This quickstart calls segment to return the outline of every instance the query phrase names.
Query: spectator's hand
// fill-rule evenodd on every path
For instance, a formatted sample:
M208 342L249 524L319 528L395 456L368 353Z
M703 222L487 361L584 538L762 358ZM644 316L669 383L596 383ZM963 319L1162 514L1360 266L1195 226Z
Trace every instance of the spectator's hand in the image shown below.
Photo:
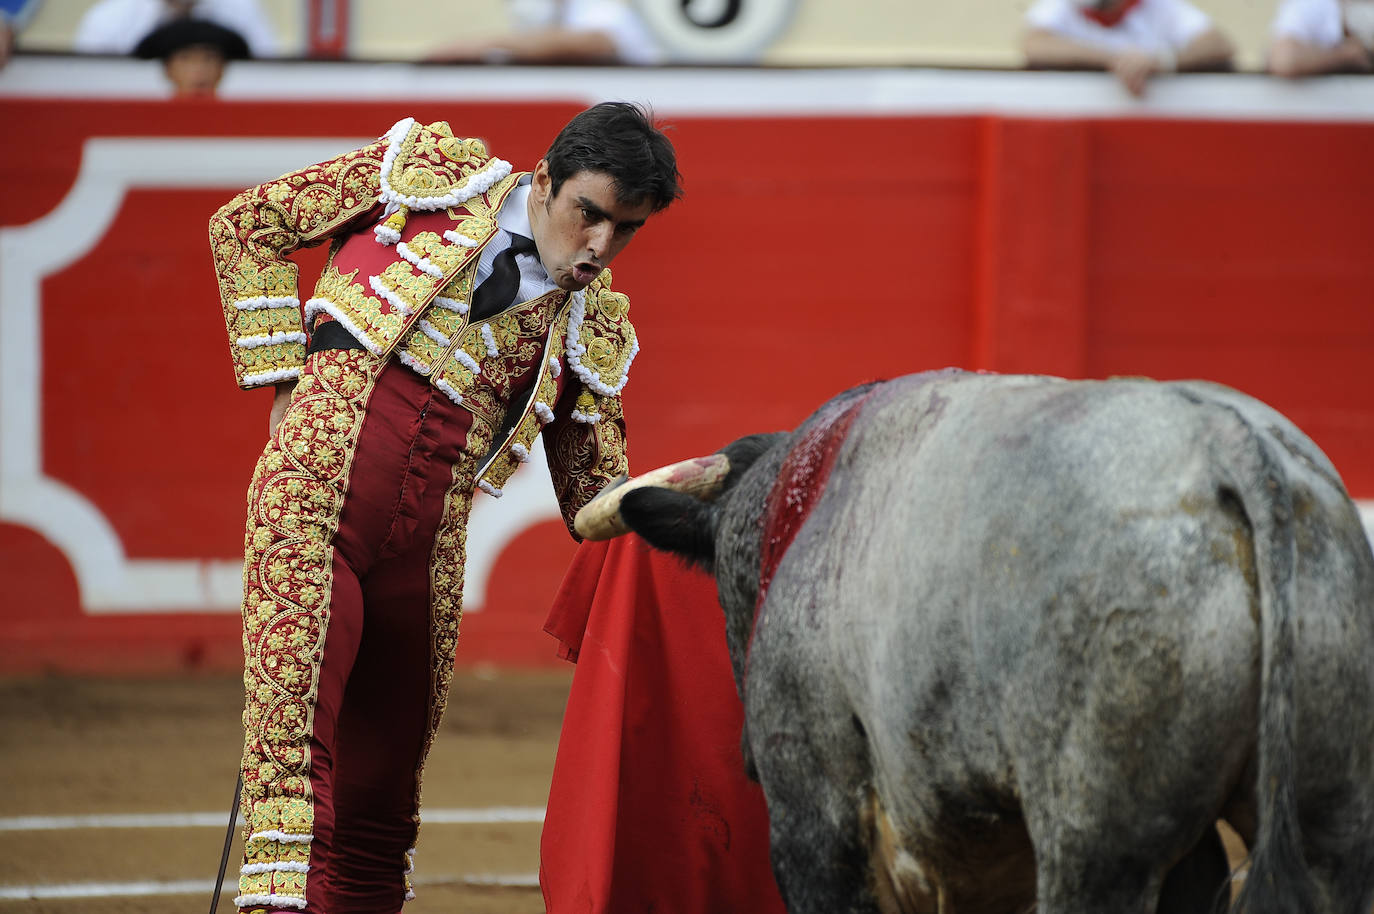
M1340 52L1347 61L1351 70L1365 73L1374 72L1374 58L1360 40L1350 35L1346 35L1338 48Z
M1131 49L1117 55L1112 59L1110 70L1133 96L1139 97L1143 96L1148 78L1154 73L1163 69L1161 62L1152 54L1143 51Z
M269 436L274 435L285 414L296 385L296 381L290 381L276 384L274 397L269 416Z
M479 41L466 40L453 42L439 47L423 55L422 60L429 62L465 64L473 64L499 62L501 57L508 55L498 42L489 40Z

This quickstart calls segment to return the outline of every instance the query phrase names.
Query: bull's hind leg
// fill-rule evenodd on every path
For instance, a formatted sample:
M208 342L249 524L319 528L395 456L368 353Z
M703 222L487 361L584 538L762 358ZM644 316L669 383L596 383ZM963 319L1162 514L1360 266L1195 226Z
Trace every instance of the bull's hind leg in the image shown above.
M771 861L780 892L790 914L879 914L868 876L869 858L858 799L860 792L854 770L837 770L833 740L829 745L822 727L809 727L802 722L819 720L790 711L778 717L766 733L750 733L763 738L755 741L755 751L769 809Z
M796 781L785 786L774 784L769 797L771 860L779 889L789 914L879 914L880 909L870 884L868 872L869 855L860 840L860 823L853 797L841 795L815 776L821 768L813 766L809 773L811 781Z
M1166 875L1156 854L1141 854L1118 842L1093 843L1075 849L1059 848L1051 854L1042 854L1037 870L1038 914L1099 914L1103 911L1124 914L1221 914L1228 905L1229 868L1216 828L1208 827L1195 845Z
M780 892L790 914L878 914L879 910L868 876L869 857L860 801L867 770L865 745L849 711L837 702L838 690L825 689L812 682L802 684L790 676L777 672L755 680L748 694L748 737L769 810L771 863ZM769 662L766 648L750 659L755 671Z
M1154 914L1159 885L1158 877L1152 880L1149 866L1138 860L1108 859L1092 852L1073 853L1060 850L1053 859L1042 859L1037 865L1037 914Z
M1206 829L1198 842L1170 871L1161 890L1157 910L1159 914L1221 914L1229 905L1230 866L1217 829L1212 827Z

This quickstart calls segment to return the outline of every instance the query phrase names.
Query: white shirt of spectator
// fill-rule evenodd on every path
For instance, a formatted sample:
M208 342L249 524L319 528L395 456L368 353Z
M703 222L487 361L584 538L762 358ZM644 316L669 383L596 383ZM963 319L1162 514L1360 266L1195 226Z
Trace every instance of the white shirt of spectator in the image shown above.
M1368 48L1374 48L1374 2L1367 0L1286 0L1279 4L1270 32L1274 38L1291 38L1313 46L1331 48L1339 44L1347 32L1356 37Z
M1279 6L1271 27L1273 38L1291 38L1311 45L1330 48L1339 44L1345 34L1340 0L1283 0Z
M1374 0L1346 0L1344 7L1344 16L1346 31L1360 41L1367 50L1374 54Z
M509 0L508 8L514 28L518 31L555 26L574 31L595 31L607 34L615 47L618 58L622 63L634 65L653 65L663 63L665 58L663 50L639 15L626 0Z
M174 18L174 13L163 0L100 0L82 17L75 34L72 48L80 53L129 55L145 36L167 20ZM278 46L275 31L256 0L198 0L189 12L190 16L211 21L243 36L252 56L259 58L276 56Z
M1049 31L1076 42L1112 51L1138 50L1171 57L1213 26L1210 18L1200 10L1181 0L1142 0L1115 25L1107 27L1091 19L1071 0L1038 0L1026 14L1026 25Z

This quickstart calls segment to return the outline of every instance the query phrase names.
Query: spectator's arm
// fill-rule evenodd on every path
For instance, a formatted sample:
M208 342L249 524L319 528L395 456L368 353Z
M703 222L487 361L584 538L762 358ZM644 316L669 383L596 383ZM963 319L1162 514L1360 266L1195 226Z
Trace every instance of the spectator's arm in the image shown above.
M442 47L428 55L429 60L453 63L616 64L620 58L614 40L606 32L575 30L553 27L511 34L483 41L455 43Z
M1268 72L1282 77L1294 78L1325 73L1346 72L1371 72L1374 68L1374 63L1369 52L1354 37L1346 36L1337 46L1325 47L1286 36L1282 36L1276 39L1270 50L1268 62Z
M1027 30L1023 38L1022 47L1027 59L1027 66L1033 69L1101 69L1111 72L1132 95L1139 97L1144 94L1147 80L1154 73L1173 68L1174 61L1162 59L1148 52L1137 49L1116 50L1083 44L1048 30L1031 27Z
M1230 39L1216 28L1208 28L1187 43L1177 54L1176 69L1180 71L1217 71L1233 69L1234 46Z
M1021 45L1028 68L1037 69L1109 69L1116 54L1108 49L1078 42L1043 28L1029 27L1023 33Z

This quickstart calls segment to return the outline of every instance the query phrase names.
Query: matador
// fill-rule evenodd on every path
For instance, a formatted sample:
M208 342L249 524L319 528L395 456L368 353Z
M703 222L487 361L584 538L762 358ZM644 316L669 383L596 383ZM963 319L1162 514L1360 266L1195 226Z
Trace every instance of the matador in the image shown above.
M269 441L255 468L248 495L242 603L245 695L242 805L245 847L237 906L251 912L396 912L412 894L409 880L418 830L420 773L443 712L452 674L460 618L467 517L477 491L496 497L540 436L565 522L602 487L628 470L621 394L638 347L625 295L612 290L608 265L650 217L681 195L674 149L643 108L626 103L602 103L570 120L532 172L515 172L480 141L455 135L448 124L402 120L373 144L240 193L214 215L209 229L233 364L240 387L276 386ZM302 308L291 251L328 242L328 264Z

